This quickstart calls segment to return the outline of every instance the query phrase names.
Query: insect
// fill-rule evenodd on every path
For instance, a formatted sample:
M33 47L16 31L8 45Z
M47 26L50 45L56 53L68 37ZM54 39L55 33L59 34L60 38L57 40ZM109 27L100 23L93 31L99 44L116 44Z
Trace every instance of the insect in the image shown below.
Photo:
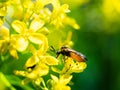
M74 59L79 62L84 62L88 59L81 53L76 51L65 46L62 46L60 50L57 51L51 46L52 49L50 50L56 53L56 57L57 59L60 54L62 54L65 58L65 56L70 57Z

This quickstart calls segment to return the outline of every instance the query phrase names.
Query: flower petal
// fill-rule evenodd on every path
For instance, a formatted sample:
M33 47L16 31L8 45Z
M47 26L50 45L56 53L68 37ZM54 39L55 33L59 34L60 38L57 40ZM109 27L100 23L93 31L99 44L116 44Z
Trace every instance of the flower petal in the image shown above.
M65 85L69 83L72 78L72 75L64 75L66 74L60 76L60 82Z
M44 36L43 42L45 42L43 44L39 45L39 53L42 54L43 54L47 51L48 47L48 41L46 37Z
M25 64L25 68L29 68L34 66L35 65L39 62L39 58L35 55L33 55L33 56L29 58Z
M46 38L43 34L37 33L32 33L34 34L30 34L32 35L28 37L30 41L36 44L43 44Z
M45 56L45 59L44 60L46 64L51 65L58 65L58 61L55 57L49 56Z
M57 83L58 81L58 77L56 77L56 76L51 74L51 79L52 77L53 81Z
M18 59L18 55L16 50L15 49L11 47L9 50L10 52L11 57L12 56L16 59Z
M78 62L74 63L74 64L71 70L71 71L77 73L83 72L83 71L87 66L88 65L84 62Z
M18 20L14 20L16 21L13 21L12 26L17 33L24 33L26 31L23 31L27 28L26 27L25 23L22 22Z
M28 40L21 36L16 35L12 35L12 37L11 37L13 42L14 43L12 43L15 48L19 51L21 52L25 50L27 48L28 44Z
M43 76L47 74L48 74L49 70L49 67L46 65L42 63L41 64L37 64L31 73L28 73L27 77L33 79L39 78L37 77L39 76Z
M38 19L34 19L31 24L30 27L30 29L34 31L35 32L41 28L41 26L42 28L45 23L44 21L37 18Z
M1 26L0 29L0 39L10 40L9 39L9 35L10 33L8 28L4 26Z

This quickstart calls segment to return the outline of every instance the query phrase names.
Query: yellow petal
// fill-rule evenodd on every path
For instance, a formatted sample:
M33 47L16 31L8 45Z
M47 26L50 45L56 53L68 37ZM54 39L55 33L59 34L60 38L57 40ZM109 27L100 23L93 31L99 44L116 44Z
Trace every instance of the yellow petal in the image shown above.
M9 39L9 33L10 33L8 28L4 26L1 26L0 29L0 39L10 40Z
M15 48L19 51L21 52L25 50L27 48L28 44L28 40L21 36L16 35L12 35L12 37L11 37L13 41L13 43L12 43Z
M18 20L14 20L16 21L13 21L12 26L17 33L24 33L26 31L23 31L27 28L26 27L25 23L22 22Z
M40 85L42 81L44 81L42 77L40 77L35 80L35 84L39 86Z
M40 63L42 64L37 64L31 73L28 73L26 77L33 79L35 79L41 76L43 76L47 74L48 74L49 70L49 67L47 65Z
M71 90L70 86L65 86L61 88L63 89L61 90Z
M64 19L64 23L70 25L71 26L75 29L80 29L80 26L76 23L75 19L67 17Z
M34 19L31 24L30 27L30 29L34 31L35 32L41 28L42 28L45 23L44 21L37 18L38 19Z
M39 62L39 58L36 56L34 55L28 59L25 65L25 68L27 68L31 67L35 65Z
M23 6L26 8L33 8L34 7L34 3L30 0L24 0L23 2Z
M15 75L19 75L24 76L26 75L25 71L21 71L15 70L14 73Z
M37 44L44 44L44 42L46 38L43 34L37 33L33 33L33 35L32 33L30 37L29 35L29 40L34 43Z
M77 64L80 70L84 70L87 66L88 65L84 62L79 62L81 63Z
M39 46L39 53L42 54L43 54L47 51L48 47L48 41L46 37L44 35L43 41L44 43L40 45Z
M51 32L47 29L49 28L44 27L39 30L37 31L45 35L47 35Z
M55 57L49 56L45 56L44 62L49 65L58 65L58 61Z
M68 75L64 74L65 75L61 75L60 78L60 82L65 85L69 83L72 78L72 75Z
M49 68L46 64L42 63L38 65L35 70L38 72L39 76L47 75L49 71Z
M9 40L8 42L5 40L0 40L0 53L4 54L5 53L8 51L9 45Z
M78 73L83 72L83 71L87 66L88 65L84 62L76 62L73 66L71 71L74 72Z
M69 8L68 10L69 6L68 4L63 4L60 9L62 9L60 10L66 13L70 12Z
M53 72L60 73L61 71L61 70L55 67L51 67L51 69Z
M10 47L9 52L10 50L10 55L14 57L16 59L18 59L18 55L16 50L15 49Z
M1 4L0 2L0 16L5 16L7 12L7 8L5 4Z
M51 74L51 77L53 80L54 81L57 83L58 81L58 77L56 77L56 76Z

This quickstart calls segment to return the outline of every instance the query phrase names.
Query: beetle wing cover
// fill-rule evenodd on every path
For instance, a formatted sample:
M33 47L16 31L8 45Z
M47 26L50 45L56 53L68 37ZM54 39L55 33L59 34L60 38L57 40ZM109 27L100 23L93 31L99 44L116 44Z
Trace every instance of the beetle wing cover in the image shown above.
M70 53L70 57L78 61L79 62L85 62L85 56L82 54L73 50L71 50Z

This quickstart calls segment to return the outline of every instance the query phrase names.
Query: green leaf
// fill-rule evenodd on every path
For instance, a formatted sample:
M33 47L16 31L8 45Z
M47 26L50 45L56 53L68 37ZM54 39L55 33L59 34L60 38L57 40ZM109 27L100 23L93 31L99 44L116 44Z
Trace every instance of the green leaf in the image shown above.
M16 90L9 82L6 78L4 74L1 72L0 73L0 90Z

